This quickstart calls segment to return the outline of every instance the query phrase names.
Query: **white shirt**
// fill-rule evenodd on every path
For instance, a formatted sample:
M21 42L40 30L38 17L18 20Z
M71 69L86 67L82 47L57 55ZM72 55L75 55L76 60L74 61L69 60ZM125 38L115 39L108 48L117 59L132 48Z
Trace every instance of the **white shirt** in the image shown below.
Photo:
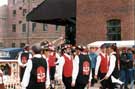
M80 56L76 55L73 61L73 67L72 78L72 82L74 82L74 84L76 80L79 72L79 57ZM89 78L89 82L91 82L92 76L92 69L90 72Z
M26 62L26 64L22 64L21 57L21 56L23 52L20 52L18 58L18 64L21 66L25 67L27 64ZM32 54L29 53L29 59L33 58L32 57ZM27 53L29 52L27 51L23 51Z
M22 88L25 89L26 89L27 85L28 86L30 79L30 75L33 65L32 64L32 60L28 60L28 61L24 74L21 84ZM46 87L49 87L50 83L49 69L48 62L46 60L47 64L47 72L46 83ZM43 56L41 54L38 54L34 55L34 57L41 58Z
M0 74L3 74L2 70L0 68Z
M44 55L42 55L43 59L44 57L47 63L47 76L46 87L49 87L50 85L50 78L49 67L48 60L47 62L48 58Z
M97 77L99 69L101 62L101 56L99 55L98 54L97 58L95 71L95 74ZM101 52L99 53L105 57L107 55L105 53ZM109 62L109 58L107 56L107 58Z
M56 64L59 64L61 56L60 58L60 56L57 52L56 54L56 58L57 58Z
M75 82L76 80L78 75L79 69L79 57L80 56L76 55L73 61L73 67L72 78L72 82L76 83Z
M110 76L114 70L116 63L116 56L113 54L116 54L116 52L112 52L112 54L111 52L109 56L110 60L109 58L110 62L109 69L106 75L107 77L111 77Z

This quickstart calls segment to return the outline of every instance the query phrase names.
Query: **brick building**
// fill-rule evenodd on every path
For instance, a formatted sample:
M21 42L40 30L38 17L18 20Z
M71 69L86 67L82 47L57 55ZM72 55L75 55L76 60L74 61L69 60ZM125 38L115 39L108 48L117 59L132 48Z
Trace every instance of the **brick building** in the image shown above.
M94 41L105 40L131 40L135 39L135 4L134 0L97 0L77 0L77 23L76 28L77 26L76 35L76 40L78 44L87 44Z
M54 40L58 38L62 35L64 34L64 27L56 25L51 25L38 23L28 22L26 20L26 16L31 10L39 5L43 0L8 0L8 26L7 37L5 38L5 42L4 47L21 47L25 44L27 43L32 44L40 42L43 40L50 40L50 41Z
M134 27L135 21L135 0L115 0L115 3L114 0L76 0L77 7L76 18L76 35L75 39L77 44L86 44L90 43L94 41L107 40L114 40L112 41L119 40L131 40L135 39L135 25ZM70 31L71 30L67 30L66 33ZM71 33L70 35L67 37L70 37ZM73 1L75 0L71 0ZM61 2L63 2L62 0ZM51 0L50 1L51 3ZM44 21L44 18L43 19Z
M7 10L7 5L2 5L4 6L0 6L0 47L3 47L4 43L4 39L6 35L7 27L7 12L8 8Z

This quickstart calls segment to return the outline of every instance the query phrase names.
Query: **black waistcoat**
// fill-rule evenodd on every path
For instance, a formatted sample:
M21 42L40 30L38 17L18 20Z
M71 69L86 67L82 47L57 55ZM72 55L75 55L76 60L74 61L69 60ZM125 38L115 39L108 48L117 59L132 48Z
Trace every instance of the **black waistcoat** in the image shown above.
M43 58L32 58L32 70L31 71L29 84L27 88L28 89L45 89L46 76L47 70L47 63L45 59Z
M91 62L88 55L86 55L80 54L79 57L79 71L76 82L82 84L87 84L88 82L91 69Z

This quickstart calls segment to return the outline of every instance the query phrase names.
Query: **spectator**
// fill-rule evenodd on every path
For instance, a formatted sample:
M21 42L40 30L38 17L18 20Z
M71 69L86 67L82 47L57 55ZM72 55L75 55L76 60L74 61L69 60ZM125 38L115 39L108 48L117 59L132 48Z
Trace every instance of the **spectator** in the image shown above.
M22 78L24 74L24 72L26 68L27 61L32 58L32 54L29 52L30 48L31 47L27 44L26 44L23 51L19 53L18 59L18 63L20 67L20 81L22 81Z
M96 79L94 77L96 64L97 58L97 54L95 52L95 48L94 47L90 47L89 58L90 56L91 61L92 73L92 77L91 86L94 86L95 82L96 84Z
M130 83L130 89L134 89L134 76L135 78L134 74L133 63L134 62L133 59L133 54L131 49L129 48L127 51L127 57L129 61L128 62L128 78L130 79L127 79L131 81L129 81Z
M126 48L124 48L123 47L122 52L120 56L120 79L123 83L124 81L125 87L125 89L128 89L128 64L127 64L129 60L128 59Z

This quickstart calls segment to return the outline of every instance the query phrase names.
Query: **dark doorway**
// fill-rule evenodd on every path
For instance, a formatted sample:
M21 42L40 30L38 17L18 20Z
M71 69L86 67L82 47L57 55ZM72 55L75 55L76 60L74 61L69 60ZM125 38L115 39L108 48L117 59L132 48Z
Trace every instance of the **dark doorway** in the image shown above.
M74 24L68 24L67 26L66 24L65 33L65 38L66 42L64 43L69 44L75 45L76 43L76 25Z

